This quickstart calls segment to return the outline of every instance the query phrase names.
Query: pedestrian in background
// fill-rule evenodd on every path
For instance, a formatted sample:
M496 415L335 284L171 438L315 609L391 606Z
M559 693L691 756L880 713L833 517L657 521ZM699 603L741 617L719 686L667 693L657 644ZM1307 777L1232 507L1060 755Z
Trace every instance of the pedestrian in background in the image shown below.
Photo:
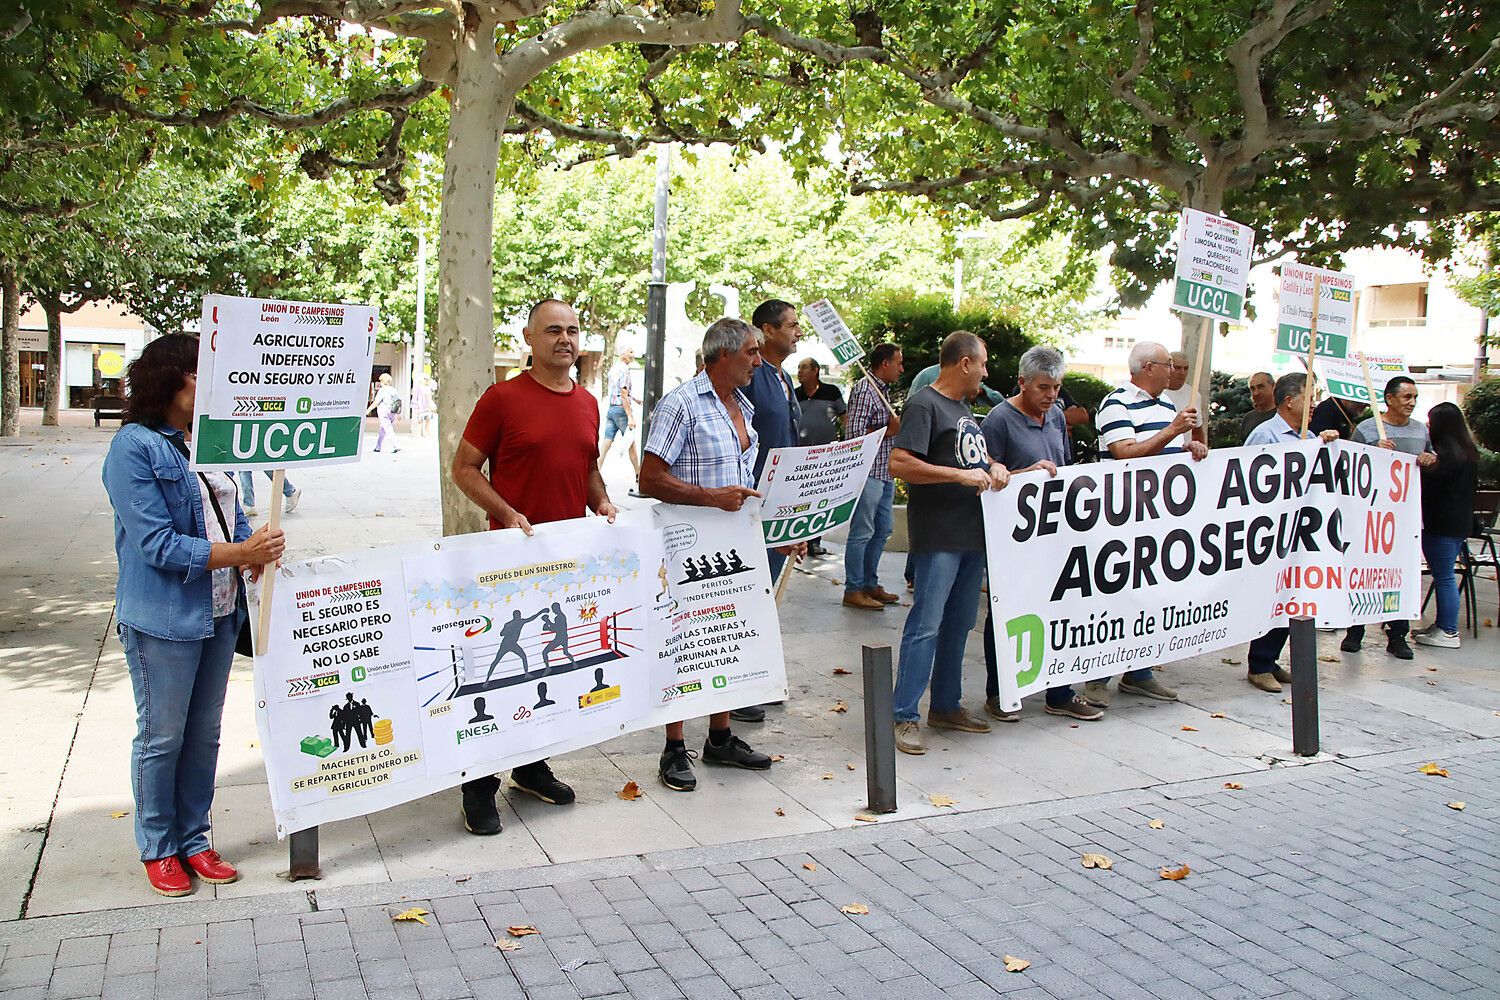
M890 394L903 370L903 351L897 344L887 342L875 345L869 355L868 374L851 388L845 419L845 433L848 438L860 437L884 428L884 435L852 516L845 547L845 589L842 603L846 606L868 610L883 610L887 605L899 603L899 596L881 587L878 578L879 562L893 527L894 483L889 464L894 438L901 426L901 420L891 409Z
M149 884L158 895L181 896L193 891L189 871L211 884L234 882L239 873L213 850L209 834L223 710L232 656L247 613L238 567L249 567L253 578L283 555L284 533L263 527L253 534L239 504L233 475L190 471L185 433L192 425L196 395L197 338L171 333L149 343L127 371L128 397L121 430L113 438L103 466L103 482L115 513L115 544L118 566L115 612L137 707L137 731L132 744L131 782L135 806L135 836Z
M394 422L402 407L402 401L398 392L393 388L391 375L383 373L379 376L377 392L371 405L367 410L367 414L374 412L379 421L379 431L374 451L381 452L388 438L391 444L390 451L400 452L395 440L396 434Z
M804 446L829 444L839 439L840 421L847 408L842 394L837 386L821 382L822 367L814 358L802 358L797 367L797 384L795 392L801 415L799 443ZM808 541L808 556L821 556L826 554L819 537Z
M1432 450L1438 460L1421 468L1423 529L1421 542L1424 556L1432 574L1437 605L1435 623L1429 628L1418 632L1413 636L1418 644L1444 648L1460 648L1458 628L1459 594L1455 574L1456 561L1467 537L1473 532L1478 476L1478 449L1459 407L1450 402L1442 402L1433 407L1428 416L1428 428Z

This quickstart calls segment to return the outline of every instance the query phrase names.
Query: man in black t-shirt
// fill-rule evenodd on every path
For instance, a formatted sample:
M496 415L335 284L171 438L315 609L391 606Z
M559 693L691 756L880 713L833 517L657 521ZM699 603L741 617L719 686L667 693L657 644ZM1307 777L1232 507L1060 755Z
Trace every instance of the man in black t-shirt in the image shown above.
M908 529L915 574L914 601L904 626L894 696L897 749L910 754L925 753L919 726L919 701L931 682L928 725L968 733L988 733L989 724L969 714L960 704L962 663L967 638L975 623L985 560L983 522L979 494L1004 487L1010 476L1004 466L990 459L982 431L968 405L986 374L987 353L983 342L970 332L956 331L941 344L939 378L908 398L890 458L891 473L909 484Z
M1330 396L1318 404L1313 410L1309 419L1309 429L1312 434L1317 435L1328 430L1336 431L1342 440L1352 440L1354 431L1367 405L1362 402Z
M795 393L801 413L800 444L805 446L831 443L839 439L839 419L846 411L847 407L839 387L821 382L821 364L812 358L802 358L797 367L798 384ZM827 555L819 536L808 541L808 556Z

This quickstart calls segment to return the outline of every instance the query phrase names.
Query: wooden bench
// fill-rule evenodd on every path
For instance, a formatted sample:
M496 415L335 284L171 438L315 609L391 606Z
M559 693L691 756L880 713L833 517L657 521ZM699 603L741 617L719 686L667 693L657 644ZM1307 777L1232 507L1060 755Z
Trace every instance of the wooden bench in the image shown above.
M92 401L92 407L94 411L95 426L100 427L102 419L123 420L125 408L125 400L119 397L107 396L95 396Z

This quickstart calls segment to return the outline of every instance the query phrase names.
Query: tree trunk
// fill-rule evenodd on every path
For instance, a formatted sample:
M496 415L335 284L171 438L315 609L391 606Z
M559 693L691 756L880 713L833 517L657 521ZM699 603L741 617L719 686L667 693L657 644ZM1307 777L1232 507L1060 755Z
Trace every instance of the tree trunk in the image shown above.
M39 297L46 316L47 330L47 363L44 388L42 426L58 426L63 359L62 310L60 302L56 299Z
M19 279L16 265L9 261L0 261L0 296L4 297L0 309L0 437L19 436Z
M449 472L467 421L481 394L493 383L494 343L492 256L495 178L501 130L513 106L515 93L504 91L494 65L494 21L483 20L459 41L444 167L444 183L441 210L436 355L441 503L445 535L482 531L487 524L480 510L456 486Z

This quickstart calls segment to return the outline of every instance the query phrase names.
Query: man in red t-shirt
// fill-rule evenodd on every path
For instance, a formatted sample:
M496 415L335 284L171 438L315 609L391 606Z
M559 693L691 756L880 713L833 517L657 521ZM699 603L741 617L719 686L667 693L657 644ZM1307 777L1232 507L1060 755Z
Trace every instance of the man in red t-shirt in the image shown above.
M466 426L450 471L457 487L488 514L490 529L518 528L532 535L532 524L577 518L590 511L613 521L617 511L609 499L598 466L599 409L597 399L571 377L580 353L580 328L575 310L565 302L548 298L532 307L523 334L533 356L530 369L490 387L478 401ZM489 775L463 783L463 812L466 829L477 835L498 834L502 827L495 800L499 779ZM545 759L512 769L509 785L551 804L569 804L575 799L573 789L555 777Z

